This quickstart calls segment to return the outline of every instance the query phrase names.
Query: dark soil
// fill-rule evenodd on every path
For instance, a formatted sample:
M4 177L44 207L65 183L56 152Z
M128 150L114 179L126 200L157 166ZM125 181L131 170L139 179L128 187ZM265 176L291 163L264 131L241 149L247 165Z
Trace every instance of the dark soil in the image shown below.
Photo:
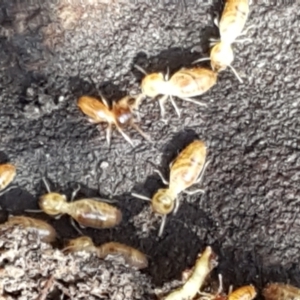
M46 191L41 179L44 175L51 183L52 190L70 195L78 183L82 186L79 196L113 198L123 212L123 222L114 229L101 230L85 229L84 233L94 238L95 245L114 240L143 250L149 257L150 267L143 272L150 276L156 286L162 286L165 282L180 278L182 270L192 266L198 253L208 244L220 255L220 264L216 271L223 274L226 287L252 283L260 289L269 281L284 281L300 286L299 268L300 226L298 219L300 192L299 184L300 156L299 136L300 130L299 106L300 76L299 36L300 12L298 4L270 4L254 1L247 25L254 25L247 35L254 41L235 45L235 67L244 80L242 85L229 70L220 74L218 84L198 99L208 104L207 108L176 100L183 116L178 118L169 102L167 106L168 124L161 121L158 101L145 100L141 107L141 128L150 134L155 143L151 145L133 130L127 129L135 144L134 149L114 130L110 149L106 144L104 126L99 128L89 123L76 106L76 101L82 94L97 95L101 92L110 100L118 99L128 92L139 92L139 84L143 74L132 67L135 62L148 71L165 71L169 65L171 73L182 66L190 66L193 61L208 54L208 38L217 36L218 30L213 24L214 13L222 10L219 3L183 1L181 5L144 3L138 4L114 1L108 5L95 0L70 1L64 0L2 0L0 6L0 163L9 161L17 165L18 173L14 183L19 187L0 197L0 205L14 214L23 214L25 209L37 209L37 198ZM152 214L147 203L129 196L133 191L150 196L163 184L154 171L155 163L167 177L169 164L179 151L196 137L207 142L210 163L202 184L206 191L204 195L180 196L181 205L177 215L168 217L164 233L160 240L157 236L160 220ZM54 225L63 240L78 236L67 217L56 220L40 214L35 216L48 220Z

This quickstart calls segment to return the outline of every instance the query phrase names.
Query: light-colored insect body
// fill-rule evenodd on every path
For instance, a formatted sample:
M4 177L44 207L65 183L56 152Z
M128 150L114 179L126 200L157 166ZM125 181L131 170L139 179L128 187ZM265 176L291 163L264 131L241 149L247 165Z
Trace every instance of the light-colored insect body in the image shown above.
M59 194L55 193L51 193L45 195L41 197L39 203L40 207L46 214L53 215L58 215L67 214L71 216L75 220L76 220L81 227L90 227L98 229L105 228L109 228L113 227L117 225L121 222L122 218L122 214L120 210L113 206L109 204L104 202L100 202L92 199L83 199L77 200L73 202L67 202L65 195L59 195L62 197L58 197Z
M138 250L126 245L120 243L114 242L110 242L99 246L95 246L91 238L86 236L81 236L81 237L70 240L66 247L62 251L69 253L71 252L84 251L96 254L99 258L104 259L109 256L122 256L127 264L132 267L136 267L138 269L142 269L148 267L148 262L147 258L143 253Z
M31 230L37 233L41 240L47 243L51 243L55 241L56 237L56 232L54 228L49 224L41 220L29 217L23 216L9 216L9 217L8 221L1 225L1 227L12 226L16 226L14 225L20 226L26 229Z
M203 94L215 85L217 81L217 73L209 69L196 67L188 69L187 68L183 68L176 72L169 78L169 74L164 75L161 73L157 73L147 74L140 66L135 66L146 75L143 79L141 83L142 96L153 98L162 95L159 101L162 118L165 114L164 102L169 99L171 102L179 117L180 116L180 112L175 102L173 97L179 98L182 100L191 102L205 107L206 105L192 98Z
M218 25L220 34L220 39L228 44L232 44L242 33L249 15L249 0L226 0L225 4L221 18Z
M98 247L98 249L97 253L100 258L104 258L110 255L111 256L122 256L125 260L126 264L130 265L131 267L135 267L138 269L142 269L148 267L148 262L147 258L143 253L138 250L126 245L120 243L114 242L110 242L102 245Z
M199 255L194 268L189 277L182 287L179 288L167 295L163 300L189 300L193 299L204 284L206 278L210 273L217 265L217 257L213 252L212 248L208 246L205 249L203 253Z
M264 289L262 293L265 299L266 300L300 300L300 288L288 284L278 283L269 283Z
M207 57L199 59L193 62L194 64L202 61L206 61L210 60L212 70L219 73L220 72L226 70L227 67L229 67L240 82L243 83L242 79L241 78L238 73L232 65L234 59L234 55L233 50L231 44L224 42L218 41L220 42L215 43L211 49L209 58Z
M76 220L81 227L89 227L98 229L114 227L120 223L122 219L122 214L119 209L107 203L99 201L94 199L88 198L73 201L80 188L79 186L73 193L71 198L71 202L67 202L66 196L62 194L51 192L47 182L44 177L43 179L48 192L40 197L39 201L39 205L42 212L55 217L58 218L62 215L66 214L71 217L71 223L78 232L82 234L75 224L73 220ZM26 210L29 212L40 212L40 211L30 210Z
M160 171L156 170L156 171L160 176L164 184L168 185L168 188L159 189L153 196L152 199L132 192L132 196L145 200L151 201L152 210L157 213L161 214L163 216L161 226L159 232L159 236L161 236L163 231L166 220L166 216L173 211L175 215L179 206L178 195L183 192L189 194L204 193L204 190L200 189L189 191L187 189L196 183L200 183L204 174L204 172L209 162L206 162L206 158L207 150L204 142L199 140L195 140L184 149L170 165L170 180L168 181L164 178Z

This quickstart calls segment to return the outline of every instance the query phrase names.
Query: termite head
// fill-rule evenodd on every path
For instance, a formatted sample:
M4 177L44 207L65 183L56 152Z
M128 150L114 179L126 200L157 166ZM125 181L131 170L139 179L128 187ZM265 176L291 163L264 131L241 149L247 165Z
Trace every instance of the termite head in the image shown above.
M141 83L141 85L142 93L148 97L153 98L154 98L159 95L161 90L162 90L162 87L165 83L164 75L161 73L151 73L153 74L146 75L143 79Z
M153 197L151 201L153 211L159 214L166 215L172 212L174 208L175 204L174 202L175 198L173 194L174 193L171 193L169 189L159 189Z
M135 101L134 97L126 96L119 101L115 103L113 103L113 111L117 121L120 126L124 126L125 125L131 121L133 117L132 110L131 106L133 106Z
M214 252L210 246L207 246L204 251L203 253L199 254L199 257L204 257L208 260L209 264L209 267L210 271L214 269L218 264L218 257Z
M40 197L39 201L39 205L42 211L47 214L50 215L57 215L62 213L62 207L67 203L67 199L66 196L58 193L52 193L50 192Z
M221 42L219 42L215 44L211 50L210 54L211 64L213 71L218 72L225 70L227 67L231 65L234 59L234 54L231 45L227 43Z
M73 239L68 242L66 246L63 250L63 252L73 252L87 250L94 248L94 244L91 238L87 236L81 236L81 237Z

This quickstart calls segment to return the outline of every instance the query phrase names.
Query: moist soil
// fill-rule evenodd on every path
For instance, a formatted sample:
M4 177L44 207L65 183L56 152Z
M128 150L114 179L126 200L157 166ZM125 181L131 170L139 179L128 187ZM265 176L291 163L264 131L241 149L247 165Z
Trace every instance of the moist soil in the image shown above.
M175 100L182 114L179 119L170 102L166 103L166 122L161 119L158 101L147 99L142 102L140 109L141 118L140 127L154 139L152 145L131 128L124 130L133 139L134 147L130 146L114 129L110 148L105 142L105 125L92 125L76 106L77 99L82 95L98 96L102 93L109 101L118 100L128 92L138 93L143 74L132 66L136 63L148 72L166 72L168 67L171 74L182 67L190 67L194 60L209 55L209 37L218 38L218 30L213 21L215 14L222 11L222 4L218 2L183 1L179 3L134 2L112 1L108 3L90 0L9 1L2 0L0 6L0 138L0 162L11 162L17 166L17 176L13 183L17 187L0 196L1 214L3 223L9 213L16 215L26 214L49 221L57 230L61 242L79 236L66 215L57 220L42 214L25 213L25 209L38 209L38 197L46 191L41 178L47 178L52 190L70 196L79 183L81 189L77 197L101 197L114 200L123 213L122 224L112 229L82 229L83 233L92 237L96 245L111 241L125 243L142 251L149 256L149 267L142 272L158 287L173 280L180 280L182 271L193 265L198 253L210 244L221 259L215 274L222 273L226 287L253 283L259 290L267 283L273 281L289 282L300 287L299 266L299 167L300 157L299 134L300 128L299 107L300 71L299 42L300 13L297 3L265 3L258 1L252 4L247 26L254 25L246 35L253 40L234 44L235 60L233 65L243 79L242 85L229 69L219 74L217 85L197 99L208 106L200 106L179 99ZM180 195L180 206L177 214L168 216L163 236L157 237L161 219L153 214L148 203L132 197L130 193L135 192L151 197L156 190L165 186L154 170L158 167L167 178L170 163L183 148L197 137L207 143L209 164L200 187L205 189L205 194Z

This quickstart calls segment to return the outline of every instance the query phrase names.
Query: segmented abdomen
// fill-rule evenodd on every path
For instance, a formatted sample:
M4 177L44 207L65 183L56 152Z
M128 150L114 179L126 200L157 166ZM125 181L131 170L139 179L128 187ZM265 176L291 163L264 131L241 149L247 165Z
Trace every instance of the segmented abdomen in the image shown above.
M115 207L105 203L90 199L82 199L69 204L73 205L69 214L81 225L85 227L99 228L108 228L113 227L119 224L122 218L122 214L120 210Z
M170 82L172 89L172 95L182 98L194 97L202 94L209 90L212 86L216 83L217 77L216 73L211 70L203 68L194 68L192 69L182 69L176 73L171 77Z

